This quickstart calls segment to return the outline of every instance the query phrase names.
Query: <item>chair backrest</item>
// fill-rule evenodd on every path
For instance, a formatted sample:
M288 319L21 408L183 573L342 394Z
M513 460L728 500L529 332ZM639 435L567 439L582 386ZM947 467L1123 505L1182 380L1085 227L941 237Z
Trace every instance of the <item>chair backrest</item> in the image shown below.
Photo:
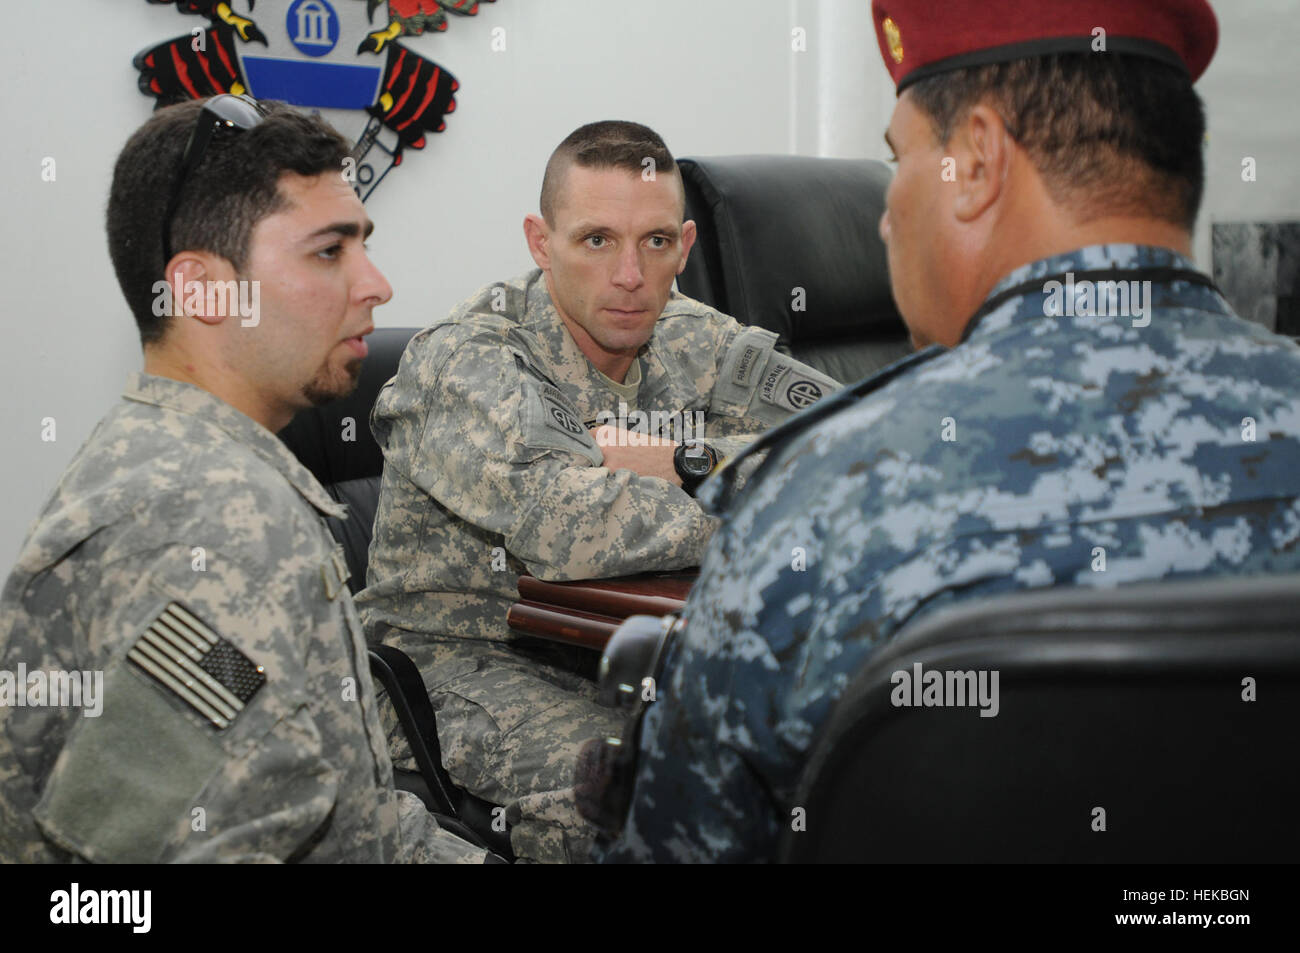
M366 569L383 468L383 455L370 430L370 414L382 386L396 374L398 364L409 340L419 328L379 328L366 338L369 349L354 393L343 399L299 412L278 436L317 478L334 499L349 506L347 521L328 519L331 532L343 546L351 576L348 585L354 594L365 587Z
M1075 588L1044 590L970 603L919 620L870 659L842 696L814 748L793 806L803 808L806 830L783 833L781 859L796 862L1188 862L1293 861L1300 853L1300 827L1294 820L1300 797L1300 762L1295 753L1300 697L1300 575L1145 584L1110 590ZM996 717L981 717L978 707L904 707L894 702L925 700L915 687L918 664L923 687L932 672L999 672ZM931 698L955 701L951 690Z
M794 356L846 383L855 381L911 352L908 336L891 296L885 249L877 231L891 174L887 165L877 161L771 155L679 159L686 196L686 215L697 223L697 242L678 281L679 290L747 323L778 332Z

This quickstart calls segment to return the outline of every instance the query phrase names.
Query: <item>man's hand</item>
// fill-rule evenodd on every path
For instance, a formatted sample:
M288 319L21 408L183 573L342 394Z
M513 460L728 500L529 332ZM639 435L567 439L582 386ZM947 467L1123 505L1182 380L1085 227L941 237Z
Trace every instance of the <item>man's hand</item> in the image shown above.
M611 470L629 469L642 476L658 477L680 487L682 483L673 463L673 455L678 444L673 441L647 435L606 424L589 430L598 446L602 449L605 467Z

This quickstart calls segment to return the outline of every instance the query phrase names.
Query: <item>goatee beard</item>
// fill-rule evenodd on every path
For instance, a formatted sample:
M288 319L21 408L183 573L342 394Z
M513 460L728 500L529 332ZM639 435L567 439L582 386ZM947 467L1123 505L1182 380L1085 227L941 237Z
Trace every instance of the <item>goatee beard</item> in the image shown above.
M327 368L323 368L314 379L304 386L302 392L305 399L313 406L320 406L347 396L354 391L358 383L362 362L360 358L355 358L348 361L342 369L346 379L342 383L331 379L331 371Z

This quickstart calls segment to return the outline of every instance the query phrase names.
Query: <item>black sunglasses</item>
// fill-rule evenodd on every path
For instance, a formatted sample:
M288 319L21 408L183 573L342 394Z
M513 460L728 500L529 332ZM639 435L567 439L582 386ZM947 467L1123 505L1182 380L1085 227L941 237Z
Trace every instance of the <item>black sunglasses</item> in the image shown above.
M267 115L263 107L247 95L221 94L207 101L202 109L182 155L179 171L174 183L161 228L162 245L165 265L172 256L170 233L173 218L176 212L183 185L193 171L201 163L214 133L223 127L247 130L259 124Z

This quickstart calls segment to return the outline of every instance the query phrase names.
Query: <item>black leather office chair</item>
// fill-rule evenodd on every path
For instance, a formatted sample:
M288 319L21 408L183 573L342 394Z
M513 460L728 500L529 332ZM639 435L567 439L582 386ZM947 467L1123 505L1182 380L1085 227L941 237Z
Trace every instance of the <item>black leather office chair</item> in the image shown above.
M891 174L887 165L878 161L771 155L682 158L679 163L686 194L687 217L697 222L698 240L678 281L679 290L747 323L778 332L793 356L845 383L852 383L910 353L910 340L891 297L885 249L877 231Z
M1300 575L1146 584L1106 591L1078 588L1037 591L964 604L922 619L872 657L841 698L811 757L793 806L805 808L806 831L785 831L780 853L783 861L984 862L1293 862L1300 853L1300 828L1294 817L1300 798L1300 761L1295 754L1300 698ZM896 707L894 672L913 672L917 662L924 671L998 671L998 714L981 718L976 707Z

